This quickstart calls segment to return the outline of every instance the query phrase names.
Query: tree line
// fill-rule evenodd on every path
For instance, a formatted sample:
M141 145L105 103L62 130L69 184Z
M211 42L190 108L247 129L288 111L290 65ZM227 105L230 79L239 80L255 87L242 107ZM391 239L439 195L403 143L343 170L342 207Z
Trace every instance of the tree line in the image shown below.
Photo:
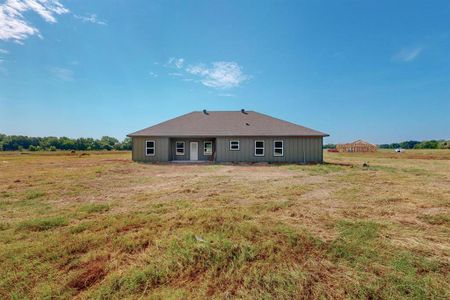
M398 148L409 149L450 149L450 140L430 140L426 141L405 141L397 143L385 144L378 145L379 148L388 149L394 149Z
M377 145L378 148L385 149L395 149L399 148L406 149L450 149L450 140L438 140L418 141L414 141L405 141L396 143L386 144L381 144ZM327 149L332 149L336 148L336 144L327 144L322 148Z
M14 151L18 150L41 151L72 150L88 151L91 150L131 150L131 138L126 138L121 142L114 137L104 136L100 139L88 138L78 138L74 139L66 137L32 137L16 135L10 135L0 134L0 151Z

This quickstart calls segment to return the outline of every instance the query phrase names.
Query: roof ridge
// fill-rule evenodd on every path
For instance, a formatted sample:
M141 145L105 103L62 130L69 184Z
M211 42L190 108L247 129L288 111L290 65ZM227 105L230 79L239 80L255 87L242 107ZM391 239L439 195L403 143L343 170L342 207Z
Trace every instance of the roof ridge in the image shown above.
M195 136L295 136L328 136L328 134L288 121L262 113L250 110L243 113L241 111L207 111L206 116L203 111L193 111L165 121L150 126L130 134L127 136L186 136L190 135Z
M239 110L208 110L206 109L207 112L236 112L240 113L243 111ZM253 112L258 113L258 112L251 110L245 110L245 112ZM193 111L191 112L196 112L203 113L203 110L199 111Z

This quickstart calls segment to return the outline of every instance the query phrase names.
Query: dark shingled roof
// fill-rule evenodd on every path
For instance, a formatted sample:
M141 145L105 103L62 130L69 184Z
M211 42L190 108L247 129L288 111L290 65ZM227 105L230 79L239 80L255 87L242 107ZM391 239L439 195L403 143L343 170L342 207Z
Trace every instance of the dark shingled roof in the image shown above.
M252 111L209 111L205 113L201 111L195 111L158 124L127 135L131 137L144 136L185 137L204 137L227 136L329 136L327 134L311 129L289 122L274 118L267 115Z

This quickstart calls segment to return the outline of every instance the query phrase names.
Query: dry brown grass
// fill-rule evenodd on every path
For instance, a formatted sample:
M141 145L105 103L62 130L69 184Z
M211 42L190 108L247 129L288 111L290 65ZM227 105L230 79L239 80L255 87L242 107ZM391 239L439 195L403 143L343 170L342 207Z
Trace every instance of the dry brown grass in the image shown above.
M448 298L450 245L450 151L414 151L398 154L386 151L368 154L347 154L325 153L326 165L160 165L133 163L129 153L92 153L88 155L61 153L37 153L30 155L15 153L0 153L0 298L73 298L310 298Z

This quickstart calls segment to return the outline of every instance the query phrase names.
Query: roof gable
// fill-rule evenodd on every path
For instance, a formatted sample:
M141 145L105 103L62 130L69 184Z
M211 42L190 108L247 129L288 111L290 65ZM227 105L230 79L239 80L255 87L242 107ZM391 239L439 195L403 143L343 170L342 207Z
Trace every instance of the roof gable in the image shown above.
M169 120L127 135L131 137L142 136L167 136L171 137L192 136L291 136L328 136L327 134L286 121L271 117L267 115L252 111L211 111L205 112L195 111Z

